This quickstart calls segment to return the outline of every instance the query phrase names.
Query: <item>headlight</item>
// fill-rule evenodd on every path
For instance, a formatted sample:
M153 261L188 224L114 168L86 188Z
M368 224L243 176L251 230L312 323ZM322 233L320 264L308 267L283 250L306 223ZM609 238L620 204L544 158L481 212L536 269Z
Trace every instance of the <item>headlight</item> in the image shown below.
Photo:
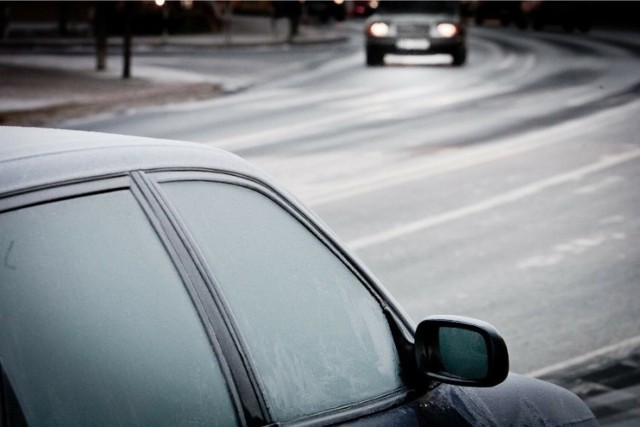
M376 22L372 24L371 24L368 29L369 34L375 37L384 37L391 34L391 29L389 25L385 23L381 22Z
M449 23L442 23L438 24L436 28L437 28L438 35L448 38L452 37L458 34L459 31L457 26L453 24Z

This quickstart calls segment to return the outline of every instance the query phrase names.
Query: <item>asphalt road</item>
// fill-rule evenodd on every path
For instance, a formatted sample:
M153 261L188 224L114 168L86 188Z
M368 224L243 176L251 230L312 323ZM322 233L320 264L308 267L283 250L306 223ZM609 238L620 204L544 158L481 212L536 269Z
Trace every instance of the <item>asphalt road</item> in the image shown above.
M569 360L640 335L640 133L640 40L636 34L600 31L588 35L522 32L493 28L471 29L469 63L463 68L450 68L445 57L417 65L393 57L385 68L366 68L357 23L343 28L353 38L345 45L226 50L204 55L194 51L139 55L136 62L220 77L234 93L212 101L143 110L124 115L71 122L64 127L196 141L230 150L259 165L308 204L353 248L416 320L430 314L458 314L481 318L494 324L507 339L514 372L526 373Z

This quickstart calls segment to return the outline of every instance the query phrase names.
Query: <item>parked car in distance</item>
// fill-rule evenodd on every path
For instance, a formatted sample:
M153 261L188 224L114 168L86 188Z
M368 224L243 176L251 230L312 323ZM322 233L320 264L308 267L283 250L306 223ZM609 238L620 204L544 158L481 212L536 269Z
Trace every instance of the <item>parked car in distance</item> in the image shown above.
M0 250L0 425L187 425L249 426L282 425L503 426L508 425L595 426L594 416L576 395L549 383L508 373L507 347L495 328L483 322L460 317L436 316L422 320L416 327L385 289L321 221L266 176L236 156L201 145L135 137L61 130L0 127Z
M366 63L370 66L384 65L384 58L385 54L416 55L447 54L452 56L452 64L457 67L464 64L467 56L466 31L457 2L449 1L381 1L374 15L367 19L365 26L365 33Z

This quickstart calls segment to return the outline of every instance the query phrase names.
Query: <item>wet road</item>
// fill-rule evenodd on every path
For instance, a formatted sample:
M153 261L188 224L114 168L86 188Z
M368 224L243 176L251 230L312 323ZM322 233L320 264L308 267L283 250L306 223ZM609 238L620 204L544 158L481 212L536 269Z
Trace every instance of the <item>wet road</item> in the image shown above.
M386 68L365 68L361 39L354 27L344 28L353 38L346 45L221 51L207 58L194 52L140 56L140 63L221 76L237 93L212 101L140 111L127 115L68 123L65 127L197 141L235 152L266 170L316 211L360 256L416 320L430 314L458 314L481 318L494 324L507 339L515 372L528 373L640 335L640 174L640 44L637 34L597 31L587 36L484 28L471 30L469 63L463 68L449 68L446 58L436 58L427 65L409 65L394 57Z

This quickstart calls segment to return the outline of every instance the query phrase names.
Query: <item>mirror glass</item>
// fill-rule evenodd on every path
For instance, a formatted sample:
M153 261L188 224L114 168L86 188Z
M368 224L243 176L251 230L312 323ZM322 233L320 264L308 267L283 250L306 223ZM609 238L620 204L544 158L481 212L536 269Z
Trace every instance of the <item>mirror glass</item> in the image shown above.
M446 374L454 376L461 379L474 380L480 380L487 377L488 373L488 352L486 343L484 337L479 333L471 330L453 327L440 327L438 333L440 360Z

